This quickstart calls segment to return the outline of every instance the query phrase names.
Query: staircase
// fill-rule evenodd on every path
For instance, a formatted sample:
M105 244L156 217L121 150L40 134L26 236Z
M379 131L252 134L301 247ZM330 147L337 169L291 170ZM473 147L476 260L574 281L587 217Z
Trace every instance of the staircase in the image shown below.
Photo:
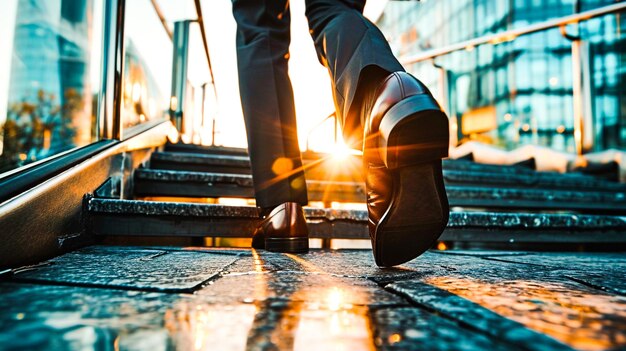
M626 215L626 185L583 175L571 175L537 172L524 165L502 166L480 164L467 160L444 160L444 177L452 211L448 226L440 240L452 244L477 244L510 247L519 244L604 245L625 244ZM162 151L152 153L149 161L133 172L133 199L120 199L114 195L116 187L109 182L85 197L84 206L86 231L97 236L223 237L248 238L259 221L255 206L235 206L196 202L201 198L253 198L254 194L249 159L244 149L174 144L167 144ZM321 202L326 208L305 208L312 238L333 239L368 239L367 214L363 204L359 210L330 208L331 202L359 203L365 202L365 188L360 170L361 159L354 156L348 162L352 167L338 167L333 159L319 154L303 153L310 201ZM162 197L176 199L176 201L152 201Z

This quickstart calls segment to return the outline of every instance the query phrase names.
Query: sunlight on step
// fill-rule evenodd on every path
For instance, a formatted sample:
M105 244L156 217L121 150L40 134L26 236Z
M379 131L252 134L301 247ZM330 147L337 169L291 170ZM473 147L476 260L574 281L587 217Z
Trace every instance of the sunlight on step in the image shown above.
M505 317L516 321L535 331L548 335L574 348L581 350L603 350L610 349L617 345L626 346L626 298L606 294L601 292L592 294L589 290L578 290L575 285L556 282L547 283L543 281L521 280L500 281L493 283L470 278L448 277L437 277L425 280L430 284L460 296L491 310ZM605 318L609 312L613 318Z
M220 350L246 350L247 337L257 311L257 306L246 304L232 306L193 304L180 303L172 310L166 311L164 323L177 349L184 350L214 350L218 344Z

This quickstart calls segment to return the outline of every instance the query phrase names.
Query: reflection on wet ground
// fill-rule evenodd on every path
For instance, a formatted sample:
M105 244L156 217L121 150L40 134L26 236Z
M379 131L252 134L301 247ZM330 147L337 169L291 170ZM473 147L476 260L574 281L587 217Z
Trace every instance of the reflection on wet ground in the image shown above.
M181 349L188 350L205 350L214 349L216 344L225 350L244 350L246 343L246 337L256 313L255 306L246 305L226 306L221 306L183 303L179 303L171 310L166 311L164 317L164 324L169 333L174 345Z
M325 275L315 266L294 255L285 255L296 264L306 268L292 271L292 275L305 276L295 280L293 276L283 275L283 282L269 279L272 265L264 260L258 251L252 250L254 273L252 283L252 296L244 295L240 305L220 305L201 303L179 303L165 313L165 325L178 348L193 350L205 350L214 349L218 344L220 350L271 349L306 350L370 350L374 349L366 306L352 304L362 298L362 293L337 278ZM324 284L312 286L300 287L308 274L324 277ZM290 288L287 293L279 293L280 297L269 293L274 292L281 284L289 284ZM238 273L231 273L226 276L237 277Z
M298 309L299 321L294 340L293 350L370 350L375 349L369 325L369 320L366 306L355 304L363 300L366 293L357 286L345 282L341 279L327 274L325 284L308 290L304 289L295 292L291 297L296 301L305 301ZM324 275L324 271L315 265L295 255L286 255L304 268L307 272Z
M486 282L470 278L448 277L432 277L425 282L470 300L503 316L517 321L530 328L553 337L575 348L583 350L602 350L609 349L615 345L626 345L626 297L613 296L600 292L589 293L561 283L527 280L505 280L495 283Z
M491 253L429 253L399 268L382 270L375 267L369 250L317 251L302 255L287 255L254 250L113 248L95 246L76 252L30 271L5 277L0 283L0 350L38 349L156 350L419 350L484 350L556 349L607 350L626 347L626 297L618 293L625 278L615 278L615 267L624 264L626 255ZM106 264L116 260L125 260L116 265Z

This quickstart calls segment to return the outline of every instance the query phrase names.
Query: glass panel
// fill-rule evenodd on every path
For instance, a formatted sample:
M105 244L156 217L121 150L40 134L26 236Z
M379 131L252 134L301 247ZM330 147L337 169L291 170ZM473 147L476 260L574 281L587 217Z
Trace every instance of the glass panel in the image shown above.
M574 120L572 108L572 86L571 43L560 35L556 29L530 35L508 43L503 43L497 46L487 45L439 58L437 62L446 69L450 92L448 101L450 116L456 119L458 126L458 143L473 140L500 146L506 149L512 149L528 144L548 146L553 149L571 153L576 152L573 135ZM415 66L423 68L413 71L421 78L425 69L433 64L426 62Z
M126 2L125 31L125 56L123 80L123 99L121 108L123 128L131 127L155 119L167 118L170 105L170 101L172 65L172 42L162 24L154 8L149 0L134 0Z
M89 144L95 139L97 98L100 82L103 0L3 0L0 15L0 95L0 173L46 158L78 146Z
M556 28L495 45L485 45L437 58L436 63L446 70L445 74L437 74L431 61L410 65L407 69L426 83L448 110L454 127L459 133L452 137L460 143L474 140L511 150L527 144L546 146L552 149L573 154L577 152L574 136L573 61L572 42L564 38ZM443 47L466 40L514 28L520 28L552 18L559 17L612 4L613 0L503 1L479 0L443 0L426 2L389 2L379 24L397 54L401 57ZM578 30L584 41L580 48L583 77L589 80L583 88L584 151L589 152L626 147L626 79L626 39L624 35L626 24L622 16L610 15L584 22ZM404 16L432 19L404 24L401 20ZM577 34L576 26L568 26L568 33ZM448 91L440 92L445 85Z

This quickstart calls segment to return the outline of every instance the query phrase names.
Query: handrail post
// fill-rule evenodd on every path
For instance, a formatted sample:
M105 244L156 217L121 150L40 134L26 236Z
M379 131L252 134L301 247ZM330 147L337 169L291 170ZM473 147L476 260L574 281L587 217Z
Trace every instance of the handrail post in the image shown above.
M444 67L436 63L434 58L431 62L434 68L439 72L438 83L439 95L438 100L442 108L449 118L450 138L449 144L450 148L454 148L458 143L459 136L458 135L458 125L457 118L451 114L452 109L451 104L449 97L451 93L449 89L449 77L448 70Z
M123 81L124 59L125 52L124 47L125 0L113 0L104 2L104 18L101 77L101 86L98 99L97 139L122 139L121 105Z
M561 26L561 33L565 38L571 41L572 49L572 73L573 95L574 131L574 137L576 150L576 154L580 156L592 149L594 145L593 118L593 110L591 92L591 76L589 58L589 48L588 43L579 37L568 34L565 26Z
M183 122L187 80L188 58L190 20L182 20L174 23L173 47L173 54L172 85L170 105L170 117L179 134L184 134L184 124Z
M591 68L591 54L589 41L583 39L579 44L579 48L582 85L583 113L583 119L582 140L583 152L588 152L593 150L598 142L596 139L597 134L594 128L597 128L593 97L593 91L592 86L593 82Z

